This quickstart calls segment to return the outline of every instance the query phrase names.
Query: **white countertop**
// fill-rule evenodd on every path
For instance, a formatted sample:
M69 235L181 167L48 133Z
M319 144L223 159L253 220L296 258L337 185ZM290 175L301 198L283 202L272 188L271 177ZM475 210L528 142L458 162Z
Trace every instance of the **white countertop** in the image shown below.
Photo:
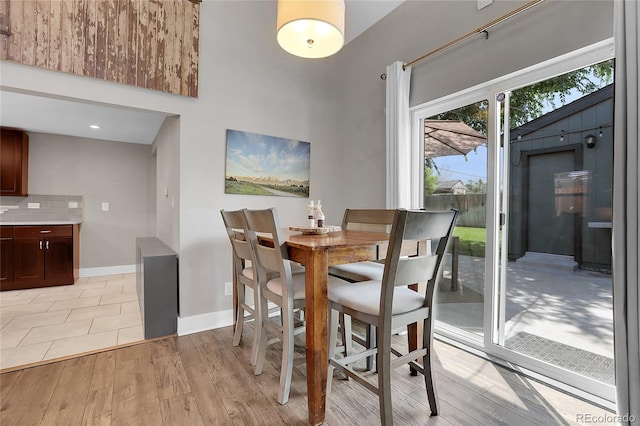
M40 220L38 221L0 221L0 226L28 225L36 226L43 225L63 225L76 224L80 224L83 222L79 220Z

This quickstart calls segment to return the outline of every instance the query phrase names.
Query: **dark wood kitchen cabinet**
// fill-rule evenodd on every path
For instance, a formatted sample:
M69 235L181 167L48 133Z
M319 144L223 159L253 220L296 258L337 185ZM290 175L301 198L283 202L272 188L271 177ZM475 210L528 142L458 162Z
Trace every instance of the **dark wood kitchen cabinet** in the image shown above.
M5 286L10 286L13 282L13 226L0 226L0 289L4 289Z
M29 139L27 134L23 131L4 128L0 128L0 196L19 196L26 197L28 194L28 153Z
M78 225L54 225L50 226L13 226L13 281L1 285L1 290L20 289L73 284L78 276L79 255L78 250Z

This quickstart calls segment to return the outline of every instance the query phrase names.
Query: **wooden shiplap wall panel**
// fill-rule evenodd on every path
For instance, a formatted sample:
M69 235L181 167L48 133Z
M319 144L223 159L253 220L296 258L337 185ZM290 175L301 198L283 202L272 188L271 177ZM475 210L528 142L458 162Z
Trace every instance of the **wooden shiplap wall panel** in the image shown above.
M59 1L55 2L51 2L50 5L49 34L49 48L47 54L47 68L56 70L60 70L60 50L61 36L60 38L61 28L62 3Z
M21 50L19 37L10 37L10 34L16 33L19 20L11 20L9 16L21 16L23 8L22 7L22 3L18 2L17 4L10 4L10 10L8 10L9 15L7 16L9 31L9 34L4 34L0 35L2 40L8 40L7 44L8 48L6 60L13 58L16 58Z
M172 74L171 69L173 61L174 47L175 38L172 35L171 30L175 28L176 22L175 8L173 3L170 4L165 4L165 15L164 38L164 65L163 86L163 90L170 92L171 88Z
M7 30L1 33L0 59L38 67L61 71L188 96L197 97L198 88L199 34L199 1L185 0L0 0L0 16L8 16Z
M147 27L148 23L148 7L147 9L148 2L139 2L137 5L137 28L135 42L135 51L137 64L135 68L136 72L136 79L140 84L141 86L146 87L147 83L146 74L146 62L147 52L145 48Z
M73 30L72 39L72 56L73 54L72 62L73 66L72 73L79 75L85 75L84 67L85 51L85 39L86 37L85 32L86 16L85 11L86 3L91 0L83 1L85 0L74 0L74 12L72 30Z
M36 10L35 9L36 28L35 59L35 66L44 68L47 67L49 48L49 22L51 1L46 0L39 0L35 2Z
M3 40L7 39L3 36L10 34L9 17L9 2L0 0L0 34L2 34ZM5 43L0 43L0 60L6 60L9 55L9 42Z
M117 54L116 81L120 83L128 84L128 58L127 43L129 36L129 27L128 23L129 15L129 2L118 2L118 8L117 31L115 40L110 43L116 45Z
M160 7L158 0L151 0L158 5L157 9L156 30L156 42L157 48L155 64L156 76L155 88L158 90L164 90L165 60L165 38L166 16L166 7Z
M23 15L24 25L22 29L23 33L28 36L22 41L22 60L24 64L34 65L36 29L36 18L35 2L31 1L24 2L23 11ZM11 20L11 13L10 18Z
M62 0L61 3L62 7L60 31L60 35L59 36L61 41L60 45L59 60L60 66L56 69L60 71L73 72L73 64L72 60L73 56L73 45L74 9L74 4L73 0ZM21 36L26 38L26 34Z

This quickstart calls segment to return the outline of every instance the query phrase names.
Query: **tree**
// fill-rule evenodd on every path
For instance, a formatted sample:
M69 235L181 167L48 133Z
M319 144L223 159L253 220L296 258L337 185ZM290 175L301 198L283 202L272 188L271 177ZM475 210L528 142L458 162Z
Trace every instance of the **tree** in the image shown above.
M613 82L613 60L609 60L530 85L513 91L510 98L510 128L516 128L546 113L544 108L549 105L555 109L558 100L562 106L566 104L567 96L576 91L583 96L594 92ZM482 101L430 117L430 119L449 120L459 120L485 135L487 134L488 101Z
M467 193L479 193L486 194L487 190L487 183L485 182L480 178L476 180L470 179L469 179L465 185L467 189Z
M434 193L437 187L438 173L436 169L431 167L425 161L424 174L424 195L430 195Z

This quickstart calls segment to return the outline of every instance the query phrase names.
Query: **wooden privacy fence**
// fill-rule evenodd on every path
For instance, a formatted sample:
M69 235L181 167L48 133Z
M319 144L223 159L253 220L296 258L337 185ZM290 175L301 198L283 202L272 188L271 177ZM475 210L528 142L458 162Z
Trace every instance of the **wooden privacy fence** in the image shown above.
M187 96L198 97L199 30L200 0L0 0L0 59L37 67L65 72Z
M424 205L426 209L433 210L445 210L454 208L460 211L456 225L460 226L485 228L486 224L486 194L439 194L429 195L424 197Z

